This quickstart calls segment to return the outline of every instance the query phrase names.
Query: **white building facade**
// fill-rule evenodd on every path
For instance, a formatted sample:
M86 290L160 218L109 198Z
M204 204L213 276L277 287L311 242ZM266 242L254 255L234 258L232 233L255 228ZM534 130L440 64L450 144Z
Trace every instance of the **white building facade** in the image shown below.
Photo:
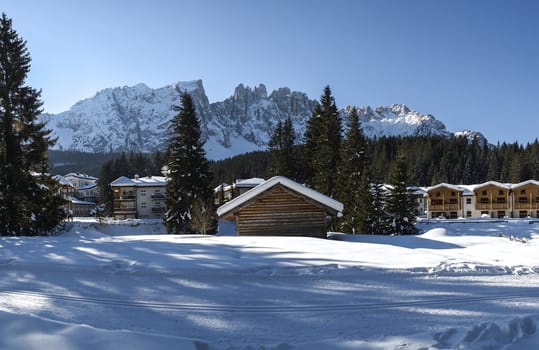
M166 186L167 178L160 176L150 176L146 177L136 177L132 179L125 177L121 177L115 180L110 184L113 192L113 215L115 219L142 218L162 218L166 210L165 202Z

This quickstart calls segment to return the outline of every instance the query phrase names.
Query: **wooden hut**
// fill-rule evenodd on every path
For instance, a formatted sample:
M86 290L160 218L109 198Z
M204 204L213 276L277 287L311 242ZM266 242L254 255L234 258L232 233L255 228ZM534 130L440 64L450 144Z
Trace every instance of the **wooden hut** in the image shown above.
M236 234L242 236L246 235L265 236L297 236L326 237L326 216L335 215L343 211L343 204L322 194L285 177L277 176L270 179L218 208L217 213L220 219L236 221Z

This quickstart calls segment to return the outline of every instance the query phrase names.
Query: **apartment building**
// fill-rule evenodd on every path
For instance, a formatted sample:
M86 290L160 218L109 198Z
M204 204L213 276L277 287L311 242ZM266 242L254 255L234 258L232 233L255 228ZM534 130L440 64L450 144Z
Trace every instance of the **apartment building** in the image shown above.
M132 179L123 176L110 183L113 194L113 215L115 219L142 218L161 218L166 210L165 202L166 184L166 178L161 176L156 176L140 177L136 176Z
M488 217L495 218L514 217L519 218L530 217L539 218L539 181L529 180L518 184L506 184L493 181L472 185L455 185L443 183L427 188L425 195L428 218L437 218L441 217L450 218L473 218Z

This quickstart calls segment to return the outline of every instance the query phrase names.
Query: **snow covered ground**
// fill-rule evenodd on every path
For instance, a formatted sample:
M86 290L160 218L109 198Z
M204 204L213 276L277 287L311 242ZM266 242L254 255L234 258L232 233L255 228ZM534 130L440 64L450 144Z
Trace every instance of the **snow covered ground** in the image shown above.
M378 236L331 234L329 240L294 237L230 237L231 226L223 225L219 236L181 236L163 235L163 226L157 221L128 221L99 224L90 219L70 223L67 231L56 237L0 237L0 349L194 349L198 350L241 349L538 349L539 343L539 223L528 220L427 222L418 225L424 234L414 236Z

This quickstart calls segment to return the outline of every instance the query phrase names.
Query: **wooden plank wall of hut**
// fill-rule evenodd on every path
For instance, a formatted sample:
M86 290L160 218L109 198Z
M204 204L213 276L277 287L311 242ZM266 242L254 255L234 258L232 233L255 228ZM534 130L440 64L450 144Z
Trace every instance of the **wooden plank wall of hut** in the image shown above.
M277 236L299 236L326 237L326 231L325 222L326 214L325 210L307 201L298 195L292 193L284 189L280 186L276 186L267 194L258 199L249 205L241 209L237 214L237 235Z

